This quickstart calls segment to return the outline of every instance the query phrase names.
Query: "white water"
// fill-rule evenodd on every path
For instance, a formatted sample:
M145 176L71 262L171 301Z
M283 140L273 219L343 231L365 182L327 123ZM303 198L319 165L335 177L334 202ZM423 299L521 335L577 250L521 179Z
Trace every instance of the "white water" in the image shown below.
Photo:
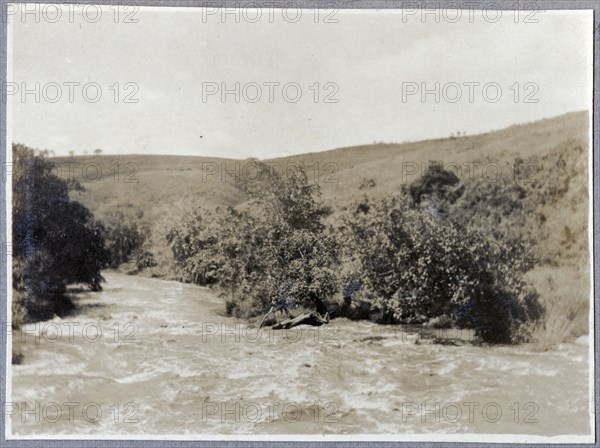
M69 434L111 435L212 434L336 434L485 433L557 435L589 433L588 400L588 347L567 344L552 352L537 352L532 346L508 347L447 346L415 343L417 336L400 332L393 327L340 319L318 329L303 326L287 333L249 329L241 322L222 315L222 302L208 289L179 283L107 272L104 292L80 294L79 311L70 317L27 326L24 333L13 337L25 337L23 363L12 369L12 430L14 435ZM431 410L423 423L421 410ZM96 405L102 410L102 416L96 419ZM59 328L62 336L52 341ZM70 339L68 324L73 325Z

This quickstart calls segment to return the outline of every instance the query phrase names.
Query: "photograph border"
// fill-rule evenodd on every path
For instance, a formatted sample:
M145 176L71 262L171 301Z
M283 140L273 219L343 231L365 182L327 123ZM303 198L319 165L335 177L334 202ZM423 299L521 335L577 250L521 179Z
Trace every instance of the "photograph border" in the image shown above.
M390 441L399 437L390 435L375 436L357 442L358 435L321 436L315 435L261 436L203 436L198 440L197 436L170 438L165 436L123 437L117 436L90 438L83 436L46 439L26 436L15 439L6 439L5 428L5 405L7 401L7 370L10 366L7 338L3 337L0 358L0 397L2 404L2 421L0 425L0 446L14 448L45 447L56 448L93 447L114 448L126 446L131 447L166 447L181 448L190 446L213 447L308 447L353 447L368 448L375 444L382 447L413 446L433 447L438 446L461 447L467 443L473 447L484 447L492 443L498 447L511 446L600 446L597 435L600 428L598 419L599 407L598 392L600 385L596 362L600 353L597 341L600 326L595 311L600 304L600 273L596 265L596 254L600 248L600 243L594 236L598 234L600 224L598 218L598 201L600 197L600 171L596 165L600 153L599 140L600 128L596 120L598 110L597 95L600 91L596 76L600 61L596 46L600 35L600 1L580 0L563 1L547 0L497 0L493 1L463 0L416 0L412 1L398 0L323 0L319 1L301 0L238 0L234 1L158 0L85 0L29 1L25 2L0 0L0 17L6 17L8 4L36 3L40 4L121 5L133 5L143 7L177 7L188 8L219 7L240 8L273 7L277 4L303 8L374 9L429 8L453 8L468 7L474 9L526 10L535 5L544 10L593 10L593 103L590 109L590 129L592 144L589 152L590 188L592 213L588 216L590 248L593 257L591 269L593 296L591 307L594 333L590 343L593 391L593 414L595 443L565 443L561 441L548 443L527 443L528 439L537 439L541 436L519 435L517 441L513 435L491 434L495 441L488 443L474 443L474 439L481 440L486 434L453 434L448 436L448 442L430 442L432 434L416 435L413 441ZM0 158L3 180L0 190L0 200L5 205L0 208L0 237L3 245L0 260L0 295L5 306L0 306L0 322L8 322L8 261L7 250L8 236L7 219L11 206L6 202L10 191L5 172L9 147L6 85L8 78L8 24L2 21L0 32L0 63L2 67L0 74L0 84L4 92L0 97Z

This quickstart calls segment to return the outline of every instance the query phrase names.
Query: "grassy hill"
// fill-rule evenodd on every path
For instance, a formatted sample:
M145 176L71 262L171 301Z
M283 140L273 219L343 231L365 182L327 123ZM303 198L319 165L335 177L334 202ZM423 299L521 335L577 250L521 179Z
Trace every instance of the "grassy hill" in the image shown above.
M502 176L512 175L511 166L516 157L523 159L548 156L554 152L567 152L573 142L587 147L588 127L588 114L583 111L478 135L398 144L377 144L351 147L268 160L277 170L303 163L308 169L309 177L319 182L325 200L340 206L346 205L354 200L364 179L373 179L376 185L369 189L369 196L385 194L418 177L430 161L439 161L456 171L459 166L459 177L482 176L486 174L492 180L496 175L495 163L502 167ZM240 173L252 177L255 173L249 165L251 161L203 157L158 155L135 155L106 155L50 159L62 169L62 178L68 177L67 163L80 163L75 169L75 177L85 187L85 192L76 193L76 197L101 217L107 210L143 210L149 219L160 213L164 207L194 203L212 207L220 205L238 205L247 199L233 173L237 163ZM482 165L472 166L473 162L488 160L487 170L484 174ZM581 175L577 183L587 188L587 179ZM92 163L101 167L102 177L96 181L97 170ZM87 179L83 175L81 167L87 167ZM115 178L115 167L119 168L119 179ZM224 168L231 172L223 176ZM411 174L416 167L417 173Z
M503 180L516 180L526 191L527 209L537 217L529 223L530 231L540 236L541 243L535 251L540 263L530 274L531 280L557 311L554 326L574 335L586 333L589 294L588 213L588 148L589 116L587 112L576 112L481 134L398 144L377 144L351 147L268 160L275 169L293 168L295 163L306 166L310 180L319 183L324 201L339 211L351 206L358 197L377 198L399 189L418 178L431 162L440 162L465 182L476 181L487 185L485 190L489 196L479 205L468 205L484 211L494 206L494 191L501 193ZM99 219L109 219L111 214L120 211L151 230L151 250L160 264L152 271L153 275L173 277L175 269L164 235L187 209L195 207L241 206L248 198L235 174L252 178L256 173L249 160L160 155L96 155L51 159L62 171L62 177L67 178L67 164L76 162L75 177L85 190L72 192L72 196L92 210ZM87 180L82 172L81 167L87 167Z

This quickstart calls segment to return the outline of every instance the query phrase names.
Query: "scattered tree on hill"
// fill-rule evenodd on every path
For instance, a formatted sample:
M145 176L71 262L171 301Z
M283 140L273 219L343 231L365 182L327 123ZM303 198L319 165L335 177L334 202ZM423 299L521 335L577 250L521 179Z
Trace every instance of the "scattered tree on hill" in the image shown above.
M439 202L447 202L452 203L461 195L462 189L460 185L460 179L452 172L445 169L441 163L437 162L430 162L428 168L424 174L409 185L408 190L414 204L419 205L424 197Z

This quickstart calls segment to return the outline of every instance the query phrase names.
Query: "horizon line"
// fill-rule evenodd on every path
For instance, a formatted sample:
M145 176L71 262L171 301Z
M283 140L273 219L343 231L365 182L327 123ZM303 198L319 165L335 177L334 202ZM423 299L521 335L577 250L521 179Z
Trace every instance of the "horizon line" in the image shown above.
M341 150L348 150L362 147L385 146L400 146L441 140L462 139L477 137L492 133L504 131L511 128L530 125L545 121L558 119L570 115L591 113L589 109L580 109L557 115L536 119L531 121L514 123L505 127L475 134L467 134L458 136L436 137L417 140L398 142L383 142L365 143L346 146L342 146L314 151L310 151L267 158L248 157L242 158L237 158L225 157L217 155L195 155L181 154L159 153L112 153L92 154L57 155L46 157L50 159L74 158L93 157L106 157L111 156L115 157L128 156L161 157L204 158L209 158L227 160L252 160L265 161L304 156L317 154ZM47 148L41 149L31 147L25 143L12 141L10 145L21 144L30 148L37 152L54 151Z

